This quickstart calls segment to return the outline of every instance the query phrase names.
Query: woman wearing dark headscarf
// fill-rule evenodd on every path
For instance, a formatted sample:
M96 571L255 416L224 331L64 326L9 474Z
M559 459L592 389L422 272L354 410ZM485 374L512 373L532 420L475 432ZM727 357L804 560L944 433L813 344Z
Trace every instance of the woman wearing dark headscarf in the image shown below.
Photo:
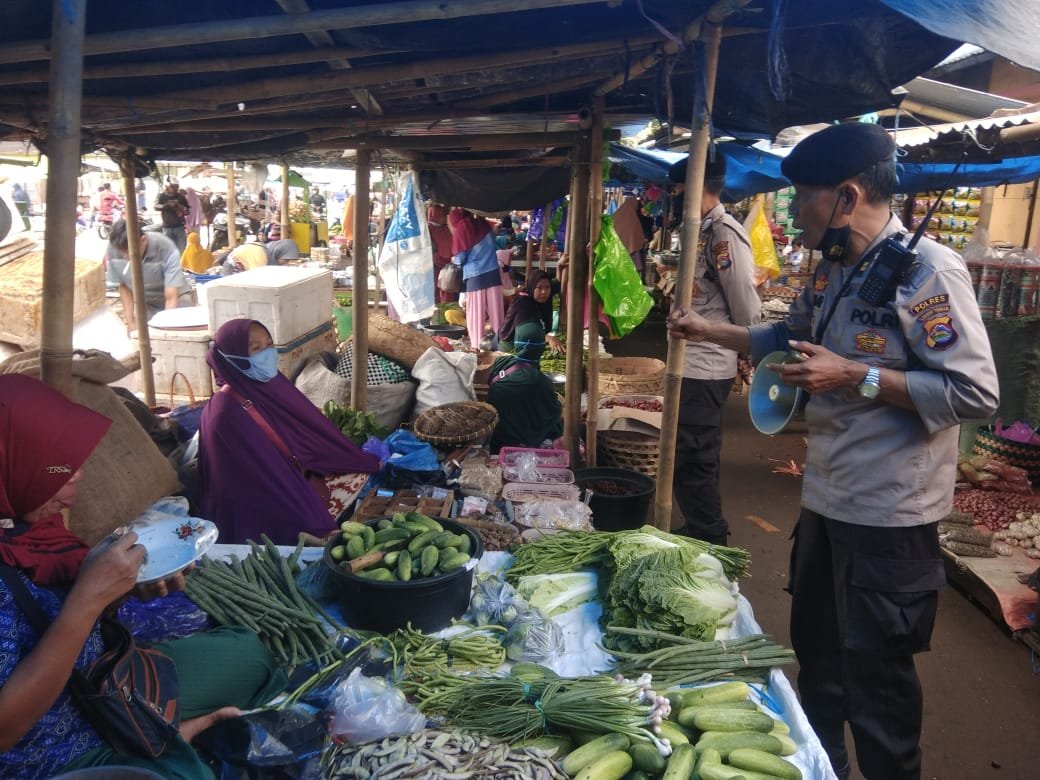
M0 376L0 751L0 777L49 778L59 772L89 766L121 765L148 768L164 777L191 780L214 777L187 743L193 736L216 721L239 713L235 707L257 707L283 688L286 681L254 632L231 627L165 644L161 650L175 662L179 687L180 737L173 735L159 759L117 755L88 721L68 686L73 668L83 670L106 650L99 616L131 591L147 599L184 586L183 572L155 585L134 586L146 554L132 530L91 554L82 541L66 529L60 512L73 505L84 463L108 430L110 421L32 378L15 374ZM51 625L39 634L15 595L34 601Z
M512 352L517 345L538 345L555 353L562 353L565 349L553 332L553 321L554 313L552 300L556 293L552 281L546 273L539 269L534 269L528 277L525 285L518 290L517 298L507 314L498 334L502 351Z
M504 305L502 293L502 278L497 256L497 249L492 229L486 219L476 217L468 210L456 208L449 213L449 221L453 235L452 249L453 255L452 262L461 267L466 293L465 307L470 345L478 348L484 336L485 323L489 320L496 337L504 318Z
M298 390L277 369L277 354L268 331L260 322L237 318L220 327L206 359L221 387L207 405L200 423L199 471L202 484L202 514L219 526L222 541L240 543L266 533L277 544L295 544L301 531L321 538L336 527L325 496L320 496L321 478L344 474L370 474L379 469L378 459L355 446Z

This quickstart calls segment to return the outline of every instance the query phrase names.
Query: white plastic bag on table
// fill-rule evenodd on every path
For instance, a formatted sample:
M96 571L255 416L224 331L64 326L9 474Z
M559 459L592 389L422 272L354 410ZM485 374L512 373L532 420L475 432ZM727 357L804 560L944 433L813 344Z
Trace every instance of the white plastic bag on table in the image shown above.
M561 628L553 621L536 609L528 608L521 612L507 633L503 643L509 660L539 663L551 667L554 662L565 650L565 640Z
M424 728L427 720L415 707L409 704L401 691L389 685L384 679L364 677L356 667L347 678L338 685L329 705L328 730L330 735L355 743L362 743L394 736L401 736L411 734Z
M592 511L584 502L553 499L527 501L514 506L516 523L533 528L545 529L592 530Z
M482 574L477 576L470 602L470 613L473 623L478 626L497 625L508 627L517 619L524 602L518 598L513 586L497 576Z
M476 399L473 387L473 377L476 370L476 355L472 353L456 352L447 353L432 346L414 363L411 376L419 381L413 414L416 416L428 409L454 402L471 401Z

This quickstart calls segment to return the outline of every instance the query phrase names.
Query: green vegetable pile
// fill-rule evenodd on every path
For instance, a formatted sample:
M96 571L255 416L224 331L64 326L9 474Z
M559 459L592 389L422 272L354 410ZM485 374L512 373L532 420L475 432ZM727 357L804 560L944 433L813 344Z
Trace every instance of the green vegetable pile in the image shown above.
M233 555L230 564L203 558L186 580L184 593L218 624L245 626L254 630L283 665L291 669L306 662L313 662L319 666L341 656L325 629L333 621L320 606L298 588L294 579L303 547L301 543L289 558L282 557L276 546L264 536L264 548L250 541L251 554L240 560Z
M445 325L450 324L445 316L447 311L463 311L457 302L451 302L444 302L436 304L434 312L431 317L431 325Z
M546 349L540 360L539 367L542 373L548 374L553 373L566 373L566 352L556 354ZM588 349L583 347L582 356L583 365L588 363ZM564 334L557 334L557 338L566 348L566 338Z
M365 443L371 435L381 439L386 437L389 432L379 424L374 414L345 407L333 401L327 401L322 410L324 415L352 441L359 446Z
M392 519L383 518L373 525L347 521L342 524L340 543L330 548L329 554L345 571L362 578L387 582L396 581L403 582L441 575L463 568L471 561L471 538L465 533L458 534L446 530L434 519L417 512L396 513Z

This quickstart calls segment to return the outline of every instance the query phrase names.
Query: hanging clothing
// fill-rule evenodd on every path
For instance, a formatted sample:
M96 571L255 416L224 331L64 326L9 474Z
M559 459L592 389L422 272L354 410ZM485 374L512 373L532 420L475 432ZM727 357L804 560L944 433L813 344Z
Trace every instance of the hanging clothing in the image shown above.
M614 229L630 255L640 251L646 243L644 228L639 216L638 200L634 197L626 197L613 216Z
M202 247L198 232L190 232L187 237L187 246L181 256L181 267L185 270L198 274L204 273L215 264L213 253Z
M265 533L278 544L295 544L300 531L322 536L336 527L327 507L308 483L307 473L325 476L352 473L373 473L379 469L378 458L363 452L341 433L287 378L279 373L267 383L250 379L223 355L247 356L251 320L235 319L220 327L207 357L219 386L227 385L243 399L247 399L284 443L299 465L292 464L244 408L229 392L217 392L207 405L200 423L199 469L203 490L201 514L219 525L222 542L240 543Z
M441 204L430 204L427 213L427 220L434 252L433 265L437 303L441 303L458 300L458 293L441 290L436 284L437 274L452 261L452 233L448 225L448 208Z
M185 230L189 233L193 231L197 232L202 223L202 206L199 194L190 186L185 189L184 194L188 206L188 210L184 218L184 224Z
M354 238L355 195L349 195L346 199L344 207L344 213L341 225L341 237L351 242Z

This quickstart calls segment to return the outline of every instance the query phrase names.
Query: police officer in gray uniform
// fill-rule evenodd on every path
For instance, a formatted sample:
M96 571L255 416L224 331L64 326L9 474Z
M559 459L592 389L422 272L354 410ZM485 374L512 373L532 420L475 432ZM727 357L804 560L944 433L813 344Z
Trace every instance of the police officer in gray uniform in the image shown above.
M797 187L791 210L807 244L823 251L825 259L784 322L747 328L711 322L689 312L675 312L668 321L672 336L750 350L756 360L775 350L795 349L804 359L777 365L781 379L812 394L805 413L810 432L801 507L791 559L791 634L800 665L799 688L803 706L841 779L850 775L843 725L850 723L861 772L870 780L919 779L922 694L912 655L928 649L937 605L937 591L945 583L936 523L951 511L960 422L988 417L998 408L998 384L989 343L963 259L951 250L925 238L897 269L894 286L880 301L869 292L886 264L879 261L887 237L906 242L905 229L887 207L895 186L894 144L882 127L856 123L830 127L800 142L783 164L783 172Z
M722 438L722 408L738 373L738 356L734 350L707 342L686 344L677 435L673 495L684 520L683 533L716 544L726 544L728 529L722 510L719 482ZM725 158L719 153L706 167L701 209L702 218L692 301L693 309L706 319L746 326L758 323L761 318L761 301L755 288L753 255L749 239L740 223L725 211L720 196L725 184L726 169ZM669 176L685 177L685 163Z

